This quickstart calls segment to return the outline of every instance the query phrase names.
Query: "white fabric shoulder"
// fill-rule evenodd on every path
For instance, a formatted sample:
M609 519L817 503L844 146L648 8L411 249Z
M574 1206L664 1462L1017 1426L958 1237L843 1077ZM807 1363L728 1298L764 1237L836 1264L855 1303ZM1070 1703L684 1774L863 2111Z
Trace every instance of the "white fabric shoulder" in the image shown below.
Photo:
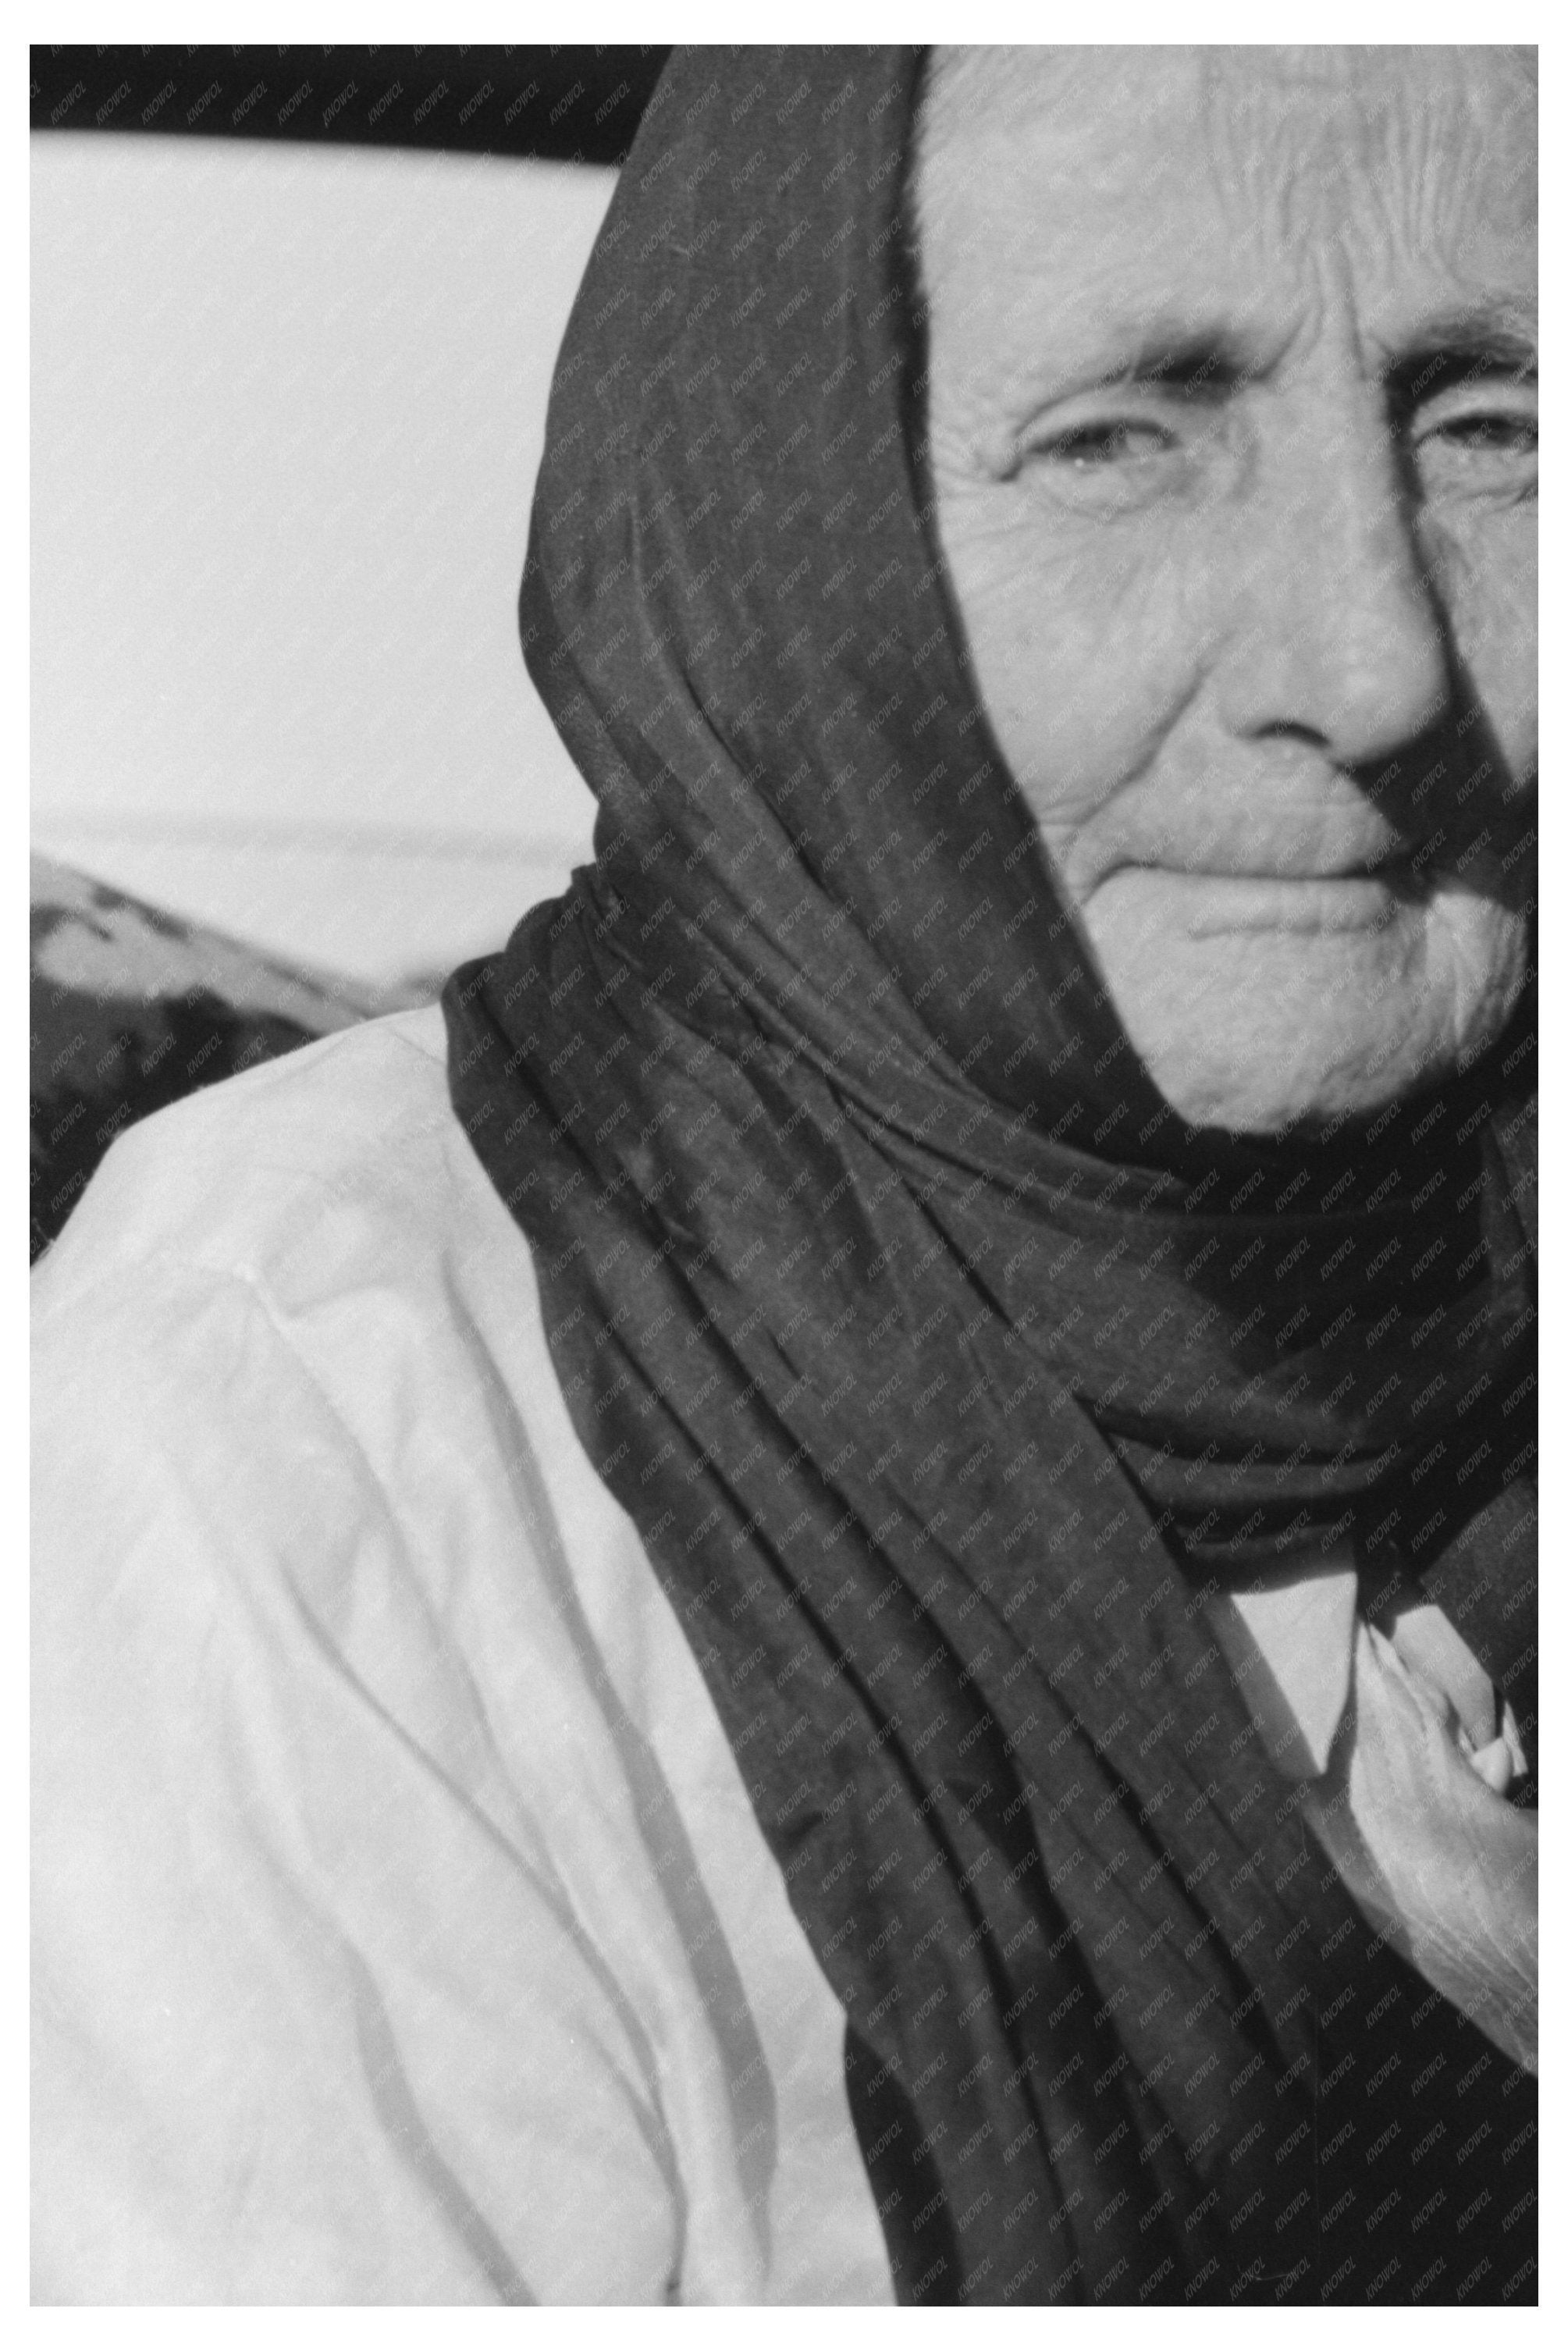
M842 2086L842 2015L795 1919L687 1642L632 1529L582 1452L552 1369L529 1253L449 1109L438 1011L371 1023L182 1102L118 1141L35 1280L36 2299L83 2302L891 2301L887 2257Z

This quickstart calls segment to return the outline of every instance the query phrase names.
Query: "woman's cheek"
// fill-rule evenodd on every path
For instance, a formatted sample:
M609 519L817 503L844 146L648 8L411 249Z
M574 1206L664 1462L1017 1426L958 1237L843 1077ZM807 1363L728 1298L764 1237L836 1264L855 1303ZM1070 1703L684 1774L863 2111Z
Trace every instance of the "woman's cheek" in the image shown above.
M1465 517L1433 528L1428 542L1432 576L1444 606L1454 647L1473 694L1501 750L1511 782L1520 786L1533 779L1538 747L1538 530L1534 505Z
M1060 576L1051 650L1046 663L1058 772L1089 808L1097 806L1118 788L1147 768L1197 688L1204 665L1204 619L1188 594L1182 566L1156 534L1104 531L1104 546L1081 550Z
M1478 695L1504 752L1512 782L1520 786L1533 779L1538 752L1538 630L1536 534L1532 512L1527 529L1511 535L1527 542L1511 549L1499 543L1489 549L1474 631L1474 651L1467 656L1475 678Z
M1185 589L1189 559L1165 520L1091 519L1053 510L1045 496L1016 482L942 492L941 538L987 717L1027 803L1055 847L1147 764L1190 695L1201 665L1202 622Z

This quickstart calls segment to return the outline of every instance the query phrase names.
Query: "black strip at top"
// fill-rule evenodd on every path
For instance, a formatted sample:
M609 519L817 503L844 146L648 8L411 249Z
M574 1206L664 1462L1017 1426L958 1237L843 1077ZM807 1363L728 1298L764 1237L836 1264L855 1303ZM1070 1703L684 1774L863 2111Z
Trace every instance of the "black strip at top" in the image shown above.
M92 45L35 45L30 51L30 120L32 129L96 129L403 146L617 165L623 159L668 55L661 47Z

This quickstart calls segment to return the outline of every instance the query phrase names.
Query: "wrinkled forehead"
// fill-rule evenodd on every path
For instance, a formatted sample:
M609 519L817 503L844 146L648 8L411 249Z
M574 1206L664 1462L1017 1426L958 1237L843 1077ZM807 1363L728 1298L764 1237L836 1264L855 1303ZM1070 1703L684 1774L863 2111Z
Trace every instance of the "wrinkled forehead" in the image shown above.
M1483 215L1490 234L1523 235L1535 219L1535 53L1500 47L1167 47L936 49L928 61L917 143L916 195L923 246L988 233L1014 244L1038 238L1045 247L1080 236L1087 212L1124 227L1201 229L1201 215L1286 241L1339 231L1348 216L1406 242L1457 236Z

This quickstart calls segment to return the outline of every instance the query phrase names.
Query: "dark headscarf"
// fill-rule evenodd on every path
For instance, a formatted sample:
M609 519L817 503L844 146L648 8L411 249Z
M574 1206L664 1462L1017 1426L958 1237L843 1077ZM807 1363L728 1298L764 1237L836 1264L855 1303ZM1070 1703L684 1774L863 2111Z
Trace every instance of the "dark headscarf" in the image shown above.
M685 1626L800 1921L847 2013L850 2098L904 2299L1296 2297L1325 2287L1321 2152L1327 2017L1347 2027L1394 1970L1379 2045L1421 2004L1306 1835L1206 1626L1205 1593L1353 1539L1368 1573L1425 1571L1495 1673L1518 1656L1533 1559L1529 1414L1533 1274L1506 1157L1529 1144L1524 1033L1445 1092L1309 1145L1246 1146L1176 1121L1126 1043L977 704L937 553L922 448L922 323L904 214L917 52L685 52L662 79L590 265L558 366L521 604L528 667L600 808L594 865L447 988L453 1099L484 1164L534 1249L552 1354L585 1448L631 1516Z

